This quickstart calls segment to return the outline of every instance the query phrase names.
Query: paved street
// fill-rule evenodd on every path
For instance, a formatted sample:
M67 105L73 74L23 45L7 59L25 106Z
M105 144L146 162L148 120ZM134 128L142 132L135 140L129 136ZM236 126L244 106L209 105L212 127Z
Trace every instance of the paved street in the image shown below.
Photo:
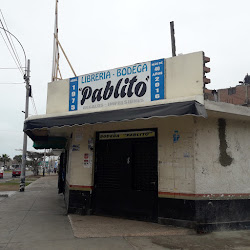
M7 198L3 196L0 196L0 202L5 199Z
M151 223L133 221L103 217L91 216L83 216L71 215L71 219L72 227L66 213L63 196L57 194L57 175L42 177L28 186L23 193L17 192L7 198L0 199L0 249L54 249L110 249L114 250L119 249L186 249L194 250L209 249L250 249L250 231L240 231L218 232L202 235L198 235L191 231L182 228L168 227Z
M13 178L12 176L12 172L8 172L4 171L3 178L4 179L0 179L0 183L3 183L12 179L16 179L21 177L19 177ZM33 175L33 172L31 171L26 171L26 176Z
M7 181L11 179L12 179L12 174L13 173L4 171L3 175L3 179L0 179L0 183L6 182Z

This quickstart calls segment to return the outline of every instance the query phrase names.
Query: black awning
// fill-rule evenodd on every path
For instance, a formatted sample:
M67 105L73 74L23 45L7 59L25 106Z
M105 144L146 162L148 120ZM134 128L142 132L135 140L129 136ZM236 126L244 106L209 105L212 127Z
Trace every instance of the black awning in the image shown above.
M46 137L41 140L35 140L33 146L36 149L61 149L65 148L67 140L66 138L60 137Z
M146 119L156 117L181 116L185 115L189 115L200 116L206 118L207 114L204 105L201 104L195 101L187 101L185 102L169 103L165 104L125 109L99 112L87 113L80 114L59 116L29 119L24 122L24 130L25 132L30 130L37 129L57 127L69 126L100 123L115 122L129 120L142 119Z

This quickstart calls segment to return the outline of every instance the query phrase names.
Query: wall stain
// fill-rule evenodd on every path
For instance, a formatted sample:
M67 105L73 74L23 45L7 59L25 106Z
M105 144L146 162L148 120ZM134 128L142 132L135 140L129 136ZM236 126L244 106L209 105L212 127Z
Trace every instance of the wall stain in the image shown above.
M226 123L225 119L218 119L218 123L219 137L220 143L219 147L220 153L219 160L221 165L224 166L228 166L232 164L233 158L231 156L230 157L226 151L228 147L226 139Z

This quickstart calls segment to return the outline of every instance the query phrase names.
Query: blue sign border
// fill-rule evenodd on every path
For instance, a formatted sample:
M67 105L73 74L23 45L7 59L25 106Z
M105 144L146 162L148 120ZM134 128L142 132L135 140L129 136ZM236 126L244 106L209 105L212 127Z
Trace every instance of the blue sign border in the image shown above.
M74 111L78 110L78 77L73 77L75 78L70 78L69 87L69 111Z
M164 59L161 59L157 60L151 61L151 101L159 100L164 99L165 96L164 91Z

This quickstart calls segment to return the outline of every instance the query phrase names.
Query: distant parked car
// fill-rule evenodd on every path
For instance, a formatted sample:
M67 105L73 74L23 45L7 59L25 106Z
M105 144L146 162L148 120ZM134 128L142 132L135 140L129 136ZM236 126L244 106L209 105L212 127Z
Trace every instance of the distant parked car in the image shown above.
M4 167L0 167L0 178L3 178Z
M20 165L12 165L13 170L12 171L12 177L20 176L21 174L21 169Z

